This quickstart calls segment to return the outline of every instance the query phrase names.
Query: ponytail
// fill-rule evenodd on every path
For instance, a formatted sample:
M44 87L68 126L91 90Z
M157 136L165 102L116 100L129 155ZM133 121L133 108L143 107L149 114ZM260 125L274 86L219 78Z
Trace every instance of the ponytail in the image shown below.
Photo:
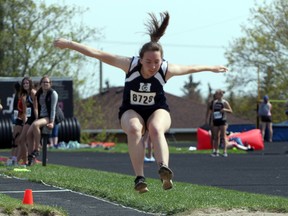
M159 23L154 13L149 13L149 15L151 19L148 23L145 24L147 28L148 32L148 33L150 36L151 43L152 42L158 42L160 39L164 34L167 27L169 23L169 19L170 17L168 12L166 11L167 12L160 13L161 19L161 25L159 25Z
M161 23L158 21L154 13L149 13L149 15L151 19L148 23L145 24L147 28L148 33L150 37L150 42L147 43L143 45L139 52L140 59L141 58L143 58L145 52L150 51L160 51L162 58L163 56L163 49L160 43L157 42L161 39L160 38L165 34L165 31L169 23L169 19L170 17L168 12L162 12L164 13L160 13L161 19Z

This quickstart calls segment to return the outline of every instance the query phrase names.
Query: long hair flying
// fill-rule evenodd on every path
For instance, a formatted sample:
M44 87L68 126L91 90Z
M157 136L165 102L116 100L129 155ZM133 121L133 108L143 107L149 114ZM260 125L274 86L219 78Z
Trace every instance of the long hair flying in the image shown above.
M143 58L145 52L150 51L160 51L162 58L163 56L163 49L160 43L158 43L160 39L165 33L165 31L169 23L169 21L170 17L168 11L160 13L161 21L160 19L160 23L157 19L156 15L153 13L149 13L149 15L151 19L145 25L147 29L148 33L150 37L150 42L144 44L140 50L139 53L140 58Z
M159 24L159 22L157 19L156 15L153 13L149 13L151 20L146 23L145 26L147 27L148 33L150 36L151 42L158 42L161 37L165 34L165 31L169 23L169 19L170 17L168 12L167 11L165 12L160 13L161 20Z

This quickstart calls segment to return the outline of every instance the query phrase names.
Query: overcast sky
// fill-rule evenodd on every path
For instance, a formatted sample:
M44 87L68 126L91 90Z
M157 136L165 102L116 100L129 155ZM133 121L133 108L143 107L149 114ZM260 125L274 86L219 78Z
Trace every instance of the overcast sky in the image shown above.
M113 53L120 55L129 56L137 55L141 46L149 40L148 36L144 34L145 30L144 24L148 18L147 12L153 12L157 14L167 10L170 14L170 22L165 34L160 41L164 49L164 57L168 62L178 64L205 64L210 65L219 64L226 65L227 61L224 56L224 51L234 39L243 36L241 29L241 25L248 25L248 18L251 17L250 10L256 4L263 4L264 0L176 0L107 0L103 1L95 0L41 0L48 4L56 3L58 4L75 5L89 9L79 21L92 28L103 28L104 39L99 41L85 41L85 44ZM207 96L208 92L208 82L214 90L219 88L226 89L225 74L217 74L210 72L201 72L193 75L194 82L201 82L200 88L203 96ZM103 80L109 80L110 86L123 86L125 75L121 70L103 64ZM175 77L169 80L165 86L165 91L181 97L183 93L181 89L188 80L188 75ZM274 0L265 0L269 3Z

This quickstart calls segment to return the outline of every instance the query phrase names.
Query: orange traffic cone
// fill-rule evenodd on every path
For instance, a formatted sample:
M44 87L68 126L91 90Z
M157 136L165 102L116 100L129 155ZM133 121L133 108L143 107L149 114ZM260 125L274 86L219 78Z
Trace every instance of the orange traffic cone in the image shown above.
M26 189L24 193L23 204L32 205L33 205L33 197L32 190L30 189Z

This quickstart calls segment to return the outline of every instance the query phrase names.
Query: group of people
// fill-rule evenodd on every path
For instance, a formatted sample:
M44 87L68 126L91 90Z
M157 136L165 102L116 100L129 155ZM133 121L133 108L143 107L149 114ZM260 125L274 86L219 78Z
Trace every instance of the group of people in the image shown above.
M41 144L41 129L45 126L52 130L57 123L61 121L64 117L62 112L58 106L58 95L56 91L51 88L52 83L48 76L43 76L40 81L40 85L38 89L34 87L32 79L29 77L24 77L21 82L16 82L14 86L15 91L13 121L14 125L11 156L12 164L20 164L31 165L35 162L40 150Z
M234 137L236 136L231 136L231 132L227 132L227 126L228 128L226 113L232 113L232 108L227 100L223 99L224 91L219 89L215 93L212 100L208 104L206 116L206 125L209 125L211 135L212 157L216 157L220 155L219 152L219 148L221 147L223 148L223 152L222 156L227 157L227 149L232 148L236 148L247 151L253 151L253 147L247 143L243 143L240 138ZM261 121L261 131L263 139L264 141L265 137L265 133L268 127L269 137L269 142L272 142L273 133L272 124L272 116L271 112L272 110L272 106L267 95L265 95L262 102L260 103L258 111L258 115Z
M63 49L70 49L78 52L82 54L99 60L114 67L118 68L126 74L122 105L119 110L119 120L122 128L126 134L128 139L128 149L135 175L134 188L138 193L144 193L148 191L148 188L144 173L144 168L145 148L143 140L143 135L147 132L153 144L154 156L159 167L158 171L162 184L163 190L170 190L173 186L172 178L173 173L169 166L169 151L167 142L165 136L165 132L170 128L171 122L170 112L163 89L166 82L172 77L205 71L216 72L225 72L229 69L223 66L191 65L182 65L169 63L164 58L164 54L163 49L159 41L164 34L169 23L170 17L168 12L164 12L160 14L161 20L159 21L154 13L150 13L150 19L146 25L150 41L144 44L139 51L139 56L127 57L114 54L90 47L80 43L62 38L58 39L54 41L54 46Z

